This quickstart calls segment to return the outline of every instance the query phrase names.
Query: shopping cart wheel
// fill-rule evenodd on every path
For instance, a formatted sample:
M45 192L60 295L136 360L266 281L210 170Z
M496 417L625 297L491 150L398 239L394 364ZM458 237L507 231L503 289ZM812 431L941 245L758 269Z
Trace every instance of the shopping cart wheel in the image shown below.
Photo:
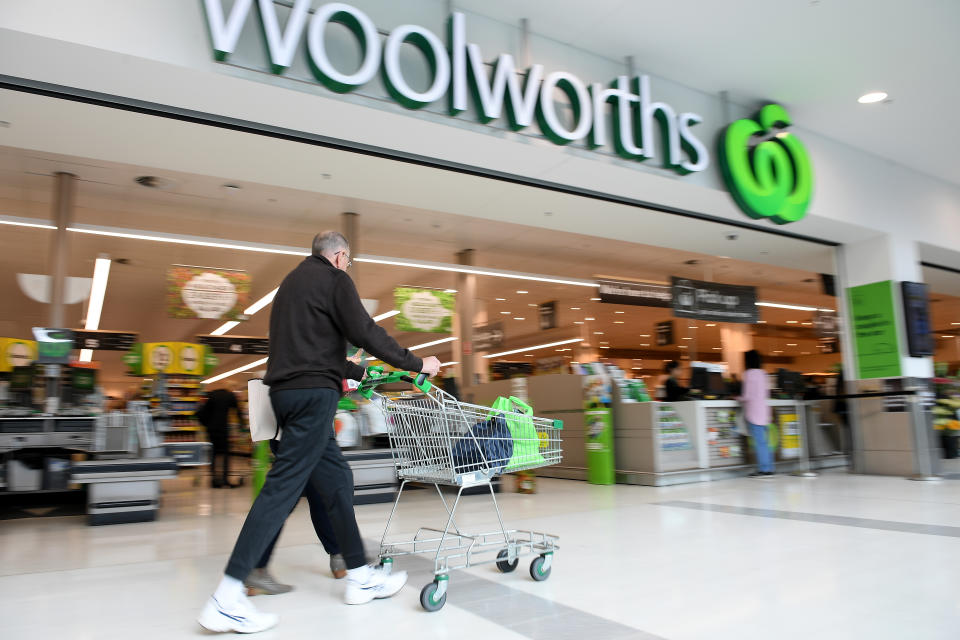
M446 599L446 592L437 598L436 594L439 588L439 582L435 581L425 585L421 592L420 599L421 606L428 612L434 612L439 610L444 606Z
M498 559L496 564L499 570L504 573L509 573L514 571L517 567L519 563L519 559L515 557L512 563L509 559L509 553L507 549L504 549L499 552L497 557Z
M542 555L537 557L531 562L530 569L530 576L536 581L544 581L549 577L552 570L552 567L543 568L546 562L546 557Z

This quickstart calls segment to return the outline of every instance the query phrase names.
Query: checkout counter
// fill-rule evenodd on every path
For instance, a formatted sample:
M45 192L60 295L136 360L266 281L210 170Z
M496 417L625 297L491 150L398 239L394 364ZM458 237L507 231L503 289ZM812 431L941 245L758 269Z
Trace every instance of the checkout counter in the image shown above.
M737 432L737 419L741 406L734 400L692 400L680 402L634 402L622 396L617 385L613 385L614 450L616 462L616 483L660 486L745 476L753 470L754 465L747 439ZM492 382L463 390L476 404L489 405L499 396L517 395L522 388L537 416L563 420L563 461L558 465L537 469L537 476L583 480L587 479L586 446L587 427L584 412L584 375L558 374ZM820 408L821 403L785 399L770 401L777 434L776 461L778 472L788 472L800 468L801 449L800 410L804 411L805 424L810 440L811 465L815 468L846 466L846 458L825 443L824 431L834 428Z

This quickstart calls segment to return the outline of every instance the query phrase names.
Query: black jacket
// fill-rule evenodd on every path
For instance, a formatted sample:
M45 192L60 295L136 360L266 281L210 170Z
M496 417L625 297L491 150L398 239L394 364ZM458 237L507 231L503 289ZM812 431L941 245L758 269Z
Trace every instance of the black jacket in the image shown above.
M363 369L345 360L348 341L396 368L419 372L422 368L422 360L401 347L373 320L363 307L355 286L349 275L333 266L326 258L310 256L304 259L283 281L272 304L269 340L269 358L264 382L274 391L286 389L331 388L340 391L343 378L359 378Z

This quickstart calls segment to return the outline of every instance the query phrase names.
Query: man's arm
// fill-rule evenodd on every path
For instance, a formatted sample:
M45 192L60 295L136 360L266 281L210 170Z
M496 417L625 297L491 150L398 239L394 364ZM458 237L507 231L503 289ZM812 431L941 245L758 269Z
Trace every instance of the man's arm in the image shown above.
M331 315L341 332L349 342L362 348L377 358L397 368L417 372L423 370L423 361L408 350L403 348L380 326L374 322L363 306L352 280L344 273L335 283L331 311Z

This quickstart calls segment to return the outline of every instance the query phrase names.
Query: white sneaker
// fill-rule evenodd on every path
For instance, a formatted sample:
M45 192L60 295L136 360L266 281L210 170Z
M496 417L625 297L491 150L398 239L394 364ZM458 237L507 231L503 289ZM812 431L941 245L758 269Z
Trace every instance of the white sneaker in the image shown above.
M407 581L407 571L397 571L388 573L379 567L367 566L367 576L365 582L348 574L347 583L344 599L345 603L353 605L364 604L376 599L391 597L400 591Z
M259 612L243 594L234 605L229 607L223 607L215 598L211 596L204 608L198 621L201 626L209 631L218 632L256 633L272 628L278 623L279 617L275 614Z

